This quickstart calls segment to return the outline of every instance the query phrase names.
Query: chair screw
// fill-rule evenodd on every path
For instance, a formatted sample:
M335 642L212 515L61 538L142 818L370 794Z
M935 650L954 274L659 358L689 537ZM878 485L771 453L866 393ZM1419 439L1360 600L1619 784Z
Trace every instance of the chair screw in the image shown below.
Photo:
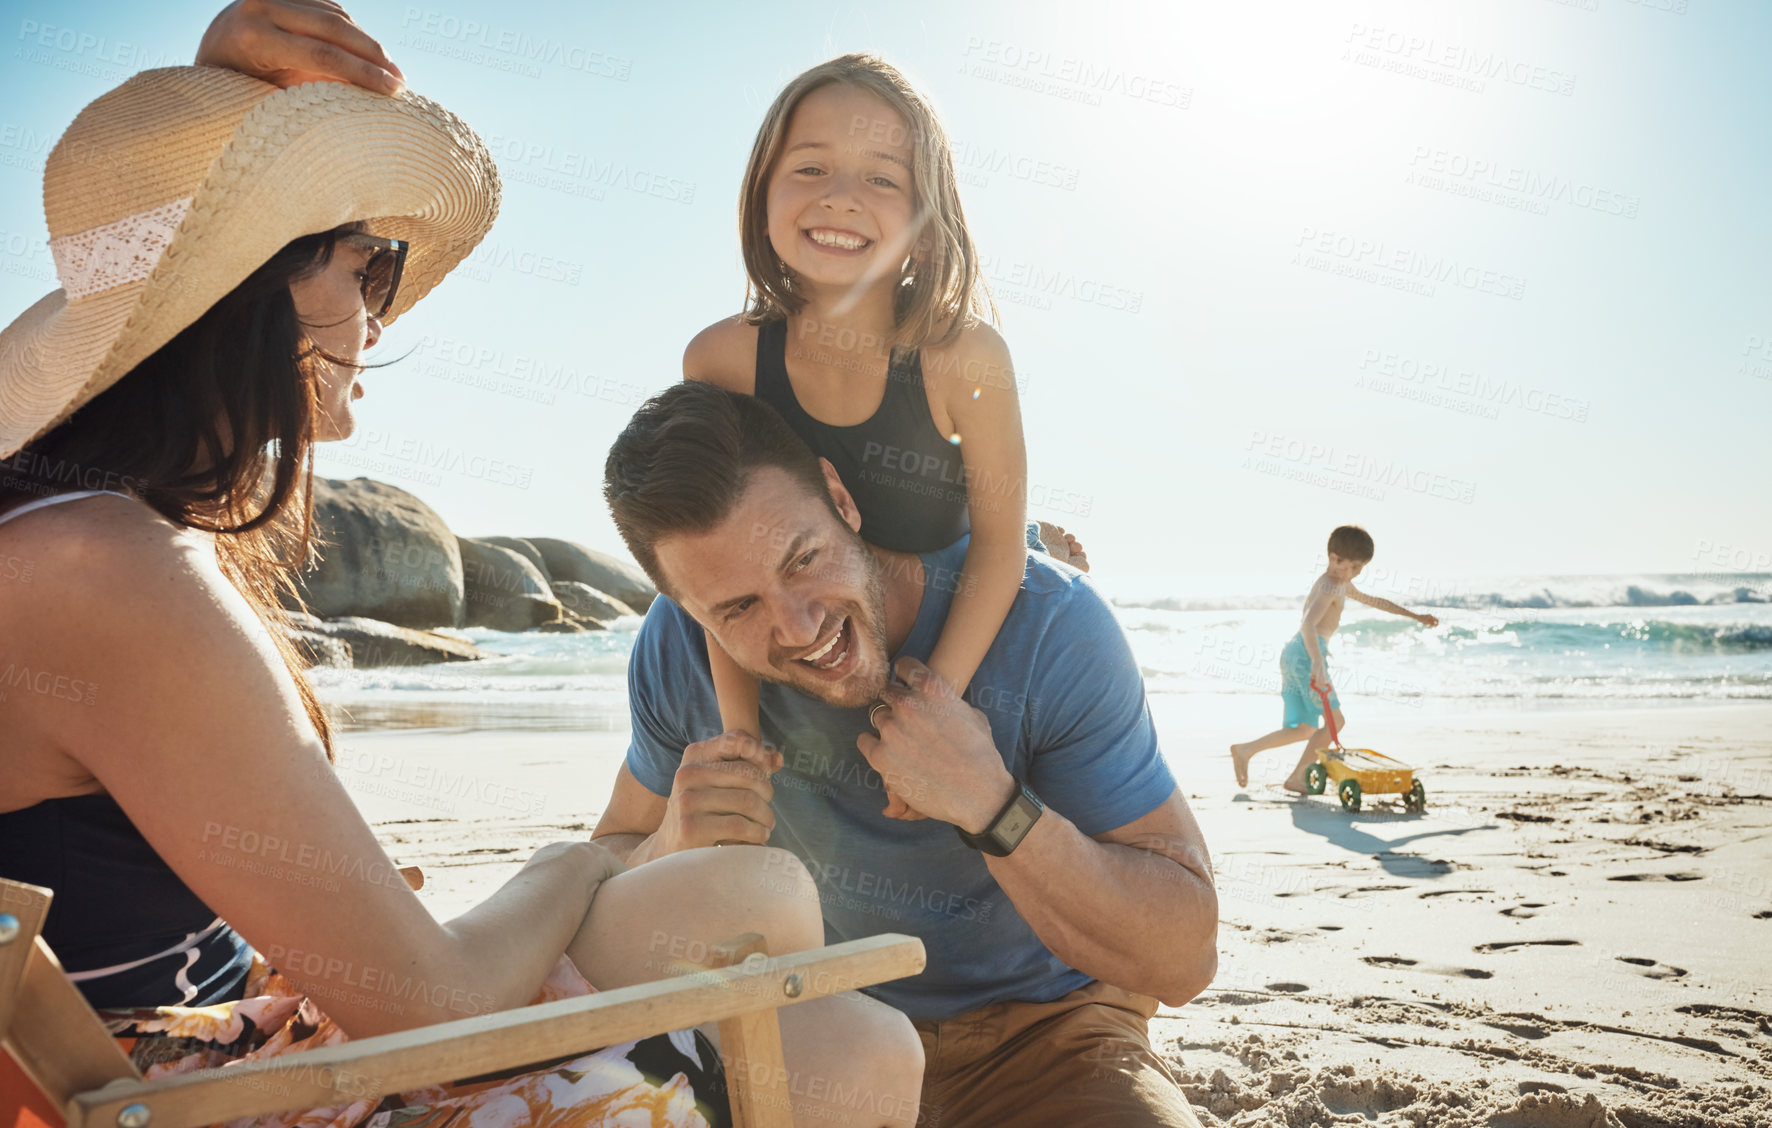
M151 1112L146 1105L138 1102L130 1104L121 1109L118 1115L117 1121L119 1128L146 1128L151 1119Z
M797 998L802 994L804 987L804 981L799 973L794 973L786 977L783 986L784 994L789 998Z
M10 944L17 938L20 932L20 924L17 918L9 913L0 913L0 945Z

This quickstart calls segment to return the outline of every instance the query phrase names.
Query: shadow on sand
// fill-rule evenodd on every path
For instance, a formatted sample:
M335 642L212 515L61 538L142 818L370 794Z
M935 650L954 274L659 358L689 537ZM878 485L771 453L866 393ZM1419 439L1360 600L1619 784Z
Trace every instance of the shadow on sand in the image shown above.
M1451 863L1400 851L1405 847L1429 839L1462 835L1476 830L1499 829L1499 824L1491 822L1449 826L1437 825L1433 808L1424 813L1380 812L1349 813L1337 807L1301 799L1292 804L1291 817L1296 828L1317 835L1348 851L1376 858L1386 873L1396 877L1419 878L1437 877L1451 871ZM1394 827L1400 830L1423 824L1437 827L1387 838L1371 832L1364 827Z

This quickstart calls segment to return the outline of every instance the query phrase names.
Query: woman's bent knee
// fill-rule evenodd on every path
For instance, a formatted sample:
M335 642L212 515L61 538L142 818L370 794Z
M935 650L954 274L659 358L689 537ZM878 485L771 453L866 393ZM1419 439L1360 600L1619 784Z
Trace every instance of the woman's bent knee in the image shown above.
M771 954L781 954L824 944L821 904L818 887L804 863L790 851L773 847L751 846L719 847L720 861L733 888L746 889L757 919L757 930L767 938Z

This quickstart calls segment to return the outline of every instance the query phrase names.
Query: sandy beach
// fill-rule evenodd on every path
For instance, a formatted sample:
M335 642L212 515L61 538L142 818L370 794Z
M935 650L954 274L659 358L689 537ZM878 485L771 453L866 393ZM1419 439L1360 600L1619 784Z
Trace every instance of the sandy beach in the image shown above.
M1217 868L1221 915L1219 977L1194 1003L1161 1013L1152 1032L1176 1066L1205 1125L1357 1124L1521 1128L1772 1125L1772 857L1772 706L1736 705L1439 715L1424 709L1372 706L1348 738L1417 764L1431 803L1422 816L1378 800L1351 816L1327 796L1297 802L1277 789L1297 748L1258 757L1249 789L1236 789L1225 744L1242 733L1251 704L1159 695L1151 699L1167 756L1203 826ZM542 842L589 833L626 747L616 726L551 732L546 721L487 730L484 717L445 709L402 717L431 727L346 732L340 740L340 772L397 860L425 868L425 900L444 918L479 900Z

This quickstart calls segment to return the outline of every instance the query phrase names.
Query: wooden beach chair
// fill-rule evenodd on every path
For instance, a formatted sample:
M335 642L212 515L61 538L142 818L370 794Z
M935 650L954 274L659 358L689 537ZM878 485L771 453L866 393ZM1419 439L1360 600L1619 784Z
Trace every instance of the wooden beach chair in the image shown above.
M149 1082L142 1078L66 974L40 933L52 896L51 890L0 879L0 1096L10 1118L0 1128L189 1128L275 1112L342 1105L374 1093L384 1094L515 1068L709 1022L718 1022L734 1124L738 1128L785 1128L792 1123L776 1008L919 973L926 962L921 941L901 934L887 934L777 957L766 956L763 938L750 934L722 945L704 969L651 983L507 1011Z

